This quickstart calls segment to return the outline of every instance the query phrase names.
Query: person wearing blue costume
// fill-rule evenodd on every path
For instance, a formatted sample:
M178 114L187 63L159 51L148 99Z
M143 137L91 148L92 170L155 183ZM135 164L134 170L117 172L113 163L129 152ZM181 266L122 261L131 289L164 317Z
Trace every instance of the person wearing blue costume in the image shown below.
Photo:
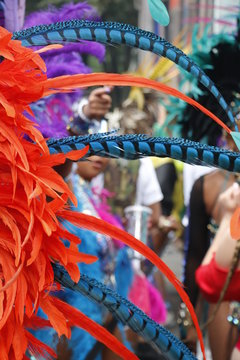
M107 283L111 287L115 287L115 278L113 275L114 268L113 257L116 252L112 240L99 234L86 230L80 229L68 223L64 224L70 231L81 239L81 251L93 255L97 256L99 260L90 265L82 263L79 266L80 272L95 278L103 283ZM78 204L75 210L84 213L97 217L100 217L94 203L96 201L95 196L91 187L91 179L103 171L109 160L95 156L88 159L90 161L79 163L77 172L70 175L68 181L77 199ZM88 359L93 358L91 351L94 351L94 359L101 359L102 346L96 347L96 340L86 332L78 328L73 328L72 333L71 340L62 341L57 347L58 356L62 359L60 351L65 353L67 347L70 348L71 355L70 359ZM103 325L107 317L106 310L98 304L73 291L67 289L59 295L70 304L81 311L95 321ZM122 267L122 271L126 272Z
M123 289L119 292L126 296L131 282L131 266L130 261L127 256L126 248L115 242L111 239L100 234L78 228L67 222L63 224L69 231L81 239L81 251L98 257L98 261L91 264L79 263L80 273L93 277L110 287L119 290L119 286L121 281L120 274L124 277L125 281L126 293L123 294ZM72 328L72 335L70 341L62 337L59 342L53 330L39 330L34 335L55 349L59 360L64 359L80 360L91 359L120 359L115 355L101 345L88 333L81 329L77 328ZM87 161L79 163L77 169L68 176L67 182L72 189L77 199L78 205L72 209L94 216L99 218L98 207L98 200L91 186L91 180L103 171L107 165L108 159L93 156ZM116 326L118 324L106 313L106 309L102 306L93 302L82 295L71 290L66 289L58 293L59 297L81 311L93 320L113 330L119 331ZM116 268L116 275L114 273ZM119 284L117 283L119 278Z
M67 94L49 96L45 100L32 105L32 109L41 131L46 138L54 136L58 138L66 136L70 133L76 135L99 131L102 118L111 108L111 98L108 93L111 89L103 87L91 91L86 101L81 90ZM85 64L82 54L93 56L100 62L104 60L105 48L102 44L94 43L90 44L84 43L71 44L67 54L60 49L49 51L42 55L47 65L47 74L49 78L59 75L67 75L77 73L88 73L92 70ZM102 346L97 346L96 340L86 332L78 328L73 328L70 341L63 337L59 341L54 331L47 329L35 330L35 336L53 348L57 354L57 358L67 360L101 359ZM80 229L68 223L66 227L74 234L81 239L81 251L96 256L100 259L92 264L78 264L81 272L109 285L109 279L113 276L108 268L111 253L108 249L110 240L101 235L86 230ZM96 10L85 2L80 2L76 4L67 4L59 9L52 7L45 11L31 14L25 19L24 27L38 24L67 20L71 17L92 20L99 20ZM74 210L90 214L99 217L92 200L93 194L90 184L90 179L71 172L72 164L70 161L61 166L57 170L66 180L77 198L78 204ZM59 298L66 299L68 303L81 311L99 324L104 325L106 314L101 306L74 292L67 289L58 293ZM104 169L104 158L101 166L95 167L91 177L94 177ZM105 354L113 360L115 355L108 350L104 349ZM91 168L90 160L85 166ZM91 351L95 352L94 356Z

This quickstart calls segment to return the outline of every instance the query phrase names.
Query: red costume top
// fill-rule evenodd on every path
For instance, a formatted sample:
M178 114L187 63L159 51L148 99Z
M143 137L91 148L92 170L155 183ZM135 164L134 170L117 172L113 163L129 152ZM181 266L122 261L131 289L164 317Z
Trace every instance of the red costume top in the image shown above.
M212 259L209 264L205 265L201 265L197 270L195 275L196 281L202 292L207 301L214 303L218 301L222 289L226 280L229 269L222 268L216 263L215 258L215 253ZM224 300L233 301L240 301L240 270L234 271L234 273L228 288L224 296Z

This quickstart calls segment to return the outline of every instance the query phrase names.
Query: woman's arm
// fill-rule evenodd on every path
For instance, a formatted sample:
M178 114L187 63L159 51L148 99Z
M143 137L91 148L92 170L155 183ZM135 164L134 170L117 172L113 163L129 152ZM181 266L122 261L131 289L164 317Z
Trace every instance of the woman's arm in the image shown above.
M204 259L202 264L204 265L208 264L211 260L214 252L215 254L215 260L219 266L225 268L229 268L231 264L234 252L236 245L236 241L231 237L230 230L230 223L232 215L235 210L240 204L240 186L235 182L232 186L219 196L218 203L219 201L219 207L221 210L220 215L218 220L220 224L218 231L213 241L211 246Z

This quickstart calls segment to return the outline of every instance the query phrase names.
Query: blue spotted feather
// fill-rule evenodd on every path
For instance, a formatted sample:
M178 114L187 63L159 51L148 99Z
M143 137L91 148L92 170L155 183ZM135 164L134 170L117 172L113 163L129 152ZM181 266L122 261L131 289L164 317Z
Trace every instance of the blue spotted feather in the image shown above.
M230 108L213 82L196 63L180 50L162 38L155 34L138 28L128 24L113 22L96 22L84 20L71 20L73 21L59 22L54 24L37 26L24 30L13 33L13 39L21 40L24 46L45 46L52 43L75 42L82 40L95 41L106 44L125 44L129 46L139 48L143 50L149 51L167 58L172 61L191 74L211 92L225 112L237 131L238 129Z
M143 337L148 341L153 343L160 351L166 359L173 360L196 360L196 358L185 345L170 332L160 325L156 323L143 312L133 304L115 292L96 280L82 274L79 283L74 283L66 271L58 265L54 264L53 265L55 280L65 287L79 292L93 300L103 305L121 322L125 325L127 325L135 332Z
M221 168L233 172L240 172L240 153L188 140L177 138L169 138L149 137L145 135L123 135L119 136L106 134L100 134L68 137L63 139L51 139L47 142L49 149L52 154L60 152L67 154L69 151L82 149L89 144L89 151L87 156L97 155L99 156L117 158L119 157L131 160L149 156L164 157L170 157L190 164L205 165Z

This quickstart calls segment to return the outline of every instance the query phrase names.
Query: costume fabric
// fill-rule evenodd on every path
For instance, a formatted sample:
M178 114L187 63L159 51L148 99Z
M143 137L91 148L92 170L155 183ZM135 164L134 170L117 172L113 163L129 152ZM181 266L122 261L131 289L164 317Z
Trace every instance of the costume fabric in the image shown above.
M90 266L80 263L78 265L80 272L95 278L99 281L106 284L110 287L113 287L113 283L111 283L111 279L114 273L114 259L118 259L114 250L114 245L111 239L95 232L82 229L75 226L65 221L63 224L70 232L81 239L80 251L97 256L99 260ZM75 308L79 309L90 318L100 324L103 324L106 316L106 311L104 311L104 307L94 302L80 294L71 290L65 289L57 294L57 296ZM73 192L77 199L77 206L72 210L98 217L99 215L94 204L94 194L89 183L85 181L77 174L73 174L69 177L72 184ZM71 352L71 360L84 360L97 341L87 332L73 326L71 339L66 339L64 346L67 346ZM59 341L53 331L46 330L35 332L35 336L45 343L52 347L57 351L59 345ZM119 262L117 266L120 267L119 272L125 273L125 281L125 287L129 287L131 278L130 270L127 264L127 260L125 256L125 264L126 271L123 267L123 263ZM96 360L101 358L100 352ZM114 282L114 287L119 287ZM128 277L126 274L128 268Z
M197 269L196 274L196 281L200 289L207 301L211 303L215 303L219 300L220 294L226 280L229 270L228 268L223 268L218 265L215 259L215 253L209 263L210 264L202 265ZM228 288L224 296L223 300L228 301L240 301L240 270L236 270L234 273Z
M240 336L237 342L236 347L240 352Z
M140 164L139 171L136 188L136 205L143 205L148 206L155 203L160 202L163 198L163 194L159 185L156 174L150 158L145 158L140 160Z

